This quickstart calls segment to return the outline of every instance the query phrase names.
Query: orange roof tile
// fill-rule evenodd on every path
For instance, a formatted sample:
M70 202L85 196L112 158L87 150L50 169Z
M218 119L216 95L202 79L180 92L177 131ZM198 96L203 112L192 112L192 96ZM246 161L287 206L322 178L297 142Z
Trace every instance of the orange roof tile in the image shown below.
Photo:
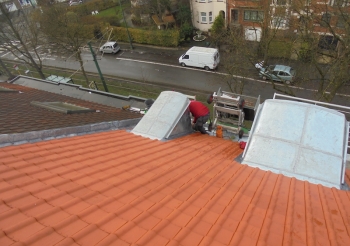
M350 192L313 184L244 165L233 160L242 152L237 143L201 134L194 134L166 142L146 139L125 131L119 130L106 133L100 133L0 148L0 245L95 245L271 245L350 245ZM346 169L346 183L350 184L350 171Z

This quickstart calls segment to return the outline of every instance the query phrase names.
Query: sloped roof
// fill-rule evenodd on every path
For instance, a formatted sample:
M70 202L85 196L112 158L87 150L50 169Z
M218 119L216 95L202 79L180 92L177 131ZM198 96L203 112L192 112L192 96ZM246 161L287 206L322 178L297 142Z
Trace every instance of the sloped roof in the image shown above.
M329 188L240 164L233 160L242 153L238 143L200 134L193 134L170 141L164 142L144 138L122 130L113 131L0 148L0 245L98 245L304 245L348 245L350 240L350 192ZM350 183L350 171L346 169L346 183Z
M142 115L114 107L66 96L15 84L0 82L0 86L18 91L17 93L0 93L0 134L25 133L23 132L35 131L67 127L78 126L103 122L116 121L120 120L141 118ZM97 110L97 112L93 112L80 114L65 114L37 107L30 104L32 101L47 102L54 102L59 101L73 104L79 106Z

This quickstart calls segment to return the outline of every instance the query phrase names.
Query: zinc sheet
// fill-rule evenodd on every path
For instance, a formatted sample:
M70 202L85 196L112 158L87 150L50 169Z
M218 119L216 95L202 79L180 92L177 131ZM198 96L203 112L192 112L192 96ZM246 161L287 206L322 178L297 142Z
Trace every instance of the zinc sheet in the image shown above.
M244 156L243 163L266 170L292 177L318 184L322 184L326 186L339 188L341 184L341 180L343 173L343 160L346 126L346 120L344 115L334 110L310 104L283 100L266 100L259 109Z

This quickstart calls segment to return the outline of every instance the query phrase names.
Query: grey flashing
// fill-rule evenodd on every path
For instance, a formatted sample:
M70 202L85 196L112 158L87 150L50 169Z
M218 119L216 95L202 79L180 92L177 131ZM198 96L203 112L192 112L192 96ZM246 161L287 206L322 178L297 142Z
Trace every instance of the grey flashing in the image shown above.
M11 145L18 145L26 143L31 143L54 139L81 135L94 133L106 131L115 130L131 127L133 127L139 122L141 118L136 119L131 119L119 121L103 122L95 124L62 128L52 129L48 130L36 131L22 133L8 134L0 134L0 147L5 147Z
M96 110L92 109L86 108L72 104L63 102L44 102L32 101L31 104L32 105L43 108L59 112L67 114L83 113L92 112L96 112Z
M127 105L131 107L140 108L145 108L145 104L146 98L139 97L130 95L126 96L85 88L83 86L67 83L54 82L25 76L21 75L12 80L11 79L11 83L21 85L27 87L45 91L67 96L83 100L97 103L109 106L120 108Z

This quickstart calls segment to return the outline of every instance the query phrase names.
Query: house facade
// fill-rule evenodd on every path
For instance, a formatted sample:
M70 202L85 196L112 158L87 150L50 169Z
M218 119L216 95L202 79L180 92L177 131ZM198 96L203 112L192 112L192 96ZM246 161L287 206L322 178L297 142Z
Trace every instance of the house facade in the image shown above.
M337 49L340 43L339 40L342 39L347 43L349 32L350 2L346 0L326 0L320 1L314 0L310 0L301 4L296 1L294 5L295 7L294 13L290 16L295 26L291 25L295 33L301 33L307 31L319 36L319 47L328 50L333 50Z
M9 12L15 11L21 8L23 8L32 6L36 6L37 4L36 0L0 0L0 3L5 5Z
M286 0L249 0L241 1L231 0L227 0L227 24L229 28L238 30L244 35L246 40L255 41L260 41L264 27L277 29L281 30L285 30L289 29L289 18L291 14L291 4Z
M194 27L202 31L208 31L211 27L216 17L220 14L224 17L225 21L226 19L226 0L190 0L191 9L192 15L192 22Z
M281 33L286 32L298 34L306 29L311 32L320 35L320 39L325 39L327 43L334 43L333 36L336 35L344 36L346 28L347 22L349 22L350 4L348 0L257 0L247 0L243 1L237 0L227 0L227 26L234 29L240 29L241 33L245 36L246 40L256 41L260 41L264 27L276 30Z

